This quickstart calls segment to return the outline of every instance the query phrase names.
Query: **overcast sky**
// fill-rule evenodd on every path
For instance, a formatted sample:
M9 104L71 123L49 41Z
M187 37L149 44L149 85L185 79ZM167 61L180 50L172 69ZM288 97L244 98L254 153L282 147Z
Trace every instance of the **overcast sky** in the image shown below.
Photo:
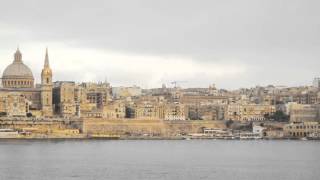
M277 0L176 0L129 0L125 1L119 0L23 0L2 0L0 4L0 68L1 74L5 67L12 62L14 52L19 44L24 61L33 71L35 78L39 81L46 46L48 46L50 62L54 73L54 80L93 81L102 81L106 79L114 86L124 86L137 85L144 88L159 87L164 83L171 87L170 81L186 81L180 85L186 87L207 87L213 83L220 88L232 89L272 84L293 86L311 84L313 78L320 75L320 0L289 0L285 1Z

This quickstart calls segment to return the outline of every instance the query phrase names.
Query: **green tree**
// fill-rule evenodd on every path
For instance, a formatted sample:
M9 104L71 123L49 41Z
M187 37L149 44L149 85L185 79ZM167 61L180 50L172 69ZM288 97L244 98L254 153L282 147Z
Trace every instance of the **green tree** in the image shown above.
M277 111L269 117L271 118L269 119L273 119L274 121L281 122L288 122L290 118L288 115L287 115L282 111Z

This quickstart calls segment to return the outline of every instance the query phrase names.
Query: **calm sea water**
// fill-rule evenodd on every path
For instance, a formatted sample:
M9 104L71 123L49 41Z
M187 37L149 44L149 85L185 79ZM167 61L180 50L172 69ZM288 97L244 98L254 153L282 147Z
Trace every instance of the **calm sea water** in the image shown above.
M246 180L267 180L274 179L285 180L320 179L320 142L312 141L230 141L206 140L184 141L66 141L44 141L0 140L0 180L11 180L44 180L48 179L61 180L71 180L78 179L82 180L111 179L147 179L174 179L193 180L200 179L233 180L241 179Z

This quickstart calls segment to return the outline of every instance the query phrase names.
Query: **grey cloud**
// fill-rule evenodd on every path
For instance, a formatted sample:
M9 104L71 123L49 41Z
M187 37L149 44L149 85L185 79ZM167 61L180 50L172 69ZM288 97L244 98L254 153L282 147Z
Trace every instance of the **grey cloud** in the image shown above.
M23 42L34 41L48 42L53 41L62 42L74 47L97 48L102 50L106 49L126 53L131 53L167 56L171 55L191 57L196 61L235 61L250 65L252 69L242 77L229 78L217 80L226 86L231 82L225 83L226 80L235 82L239 86L246 84L271 83L288 84L307 83L315 76L320 75L318 68L320 64L320 13L318 9L320 5L320 1L313 0L288 0L284 1L272 0L267 1L259 0L242 0L220 1L205 0L201 1L171 0L154 1L146 0L121 1L83 0L57 0L53 1L37 0L3 0L0 7L0 26L8 27L17 30L17 39L6 38L6 44L0 42L0 46L4 47L11 42L16 43L21 37Z

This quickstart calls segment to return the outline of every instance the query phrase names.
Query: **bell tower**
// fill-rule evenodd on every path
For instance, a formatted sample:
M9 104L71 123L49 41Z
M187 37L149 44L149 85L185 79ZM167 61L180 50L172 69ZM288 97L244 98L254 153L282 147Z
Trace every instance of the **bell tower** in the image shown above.
M42 115L45 117L52 117L53 115L53 101L52 103L53 96L53 92L52 75L52 71L49 64L48 49L46 49L45 59L44 66L42 70L41 77L41 97Z

